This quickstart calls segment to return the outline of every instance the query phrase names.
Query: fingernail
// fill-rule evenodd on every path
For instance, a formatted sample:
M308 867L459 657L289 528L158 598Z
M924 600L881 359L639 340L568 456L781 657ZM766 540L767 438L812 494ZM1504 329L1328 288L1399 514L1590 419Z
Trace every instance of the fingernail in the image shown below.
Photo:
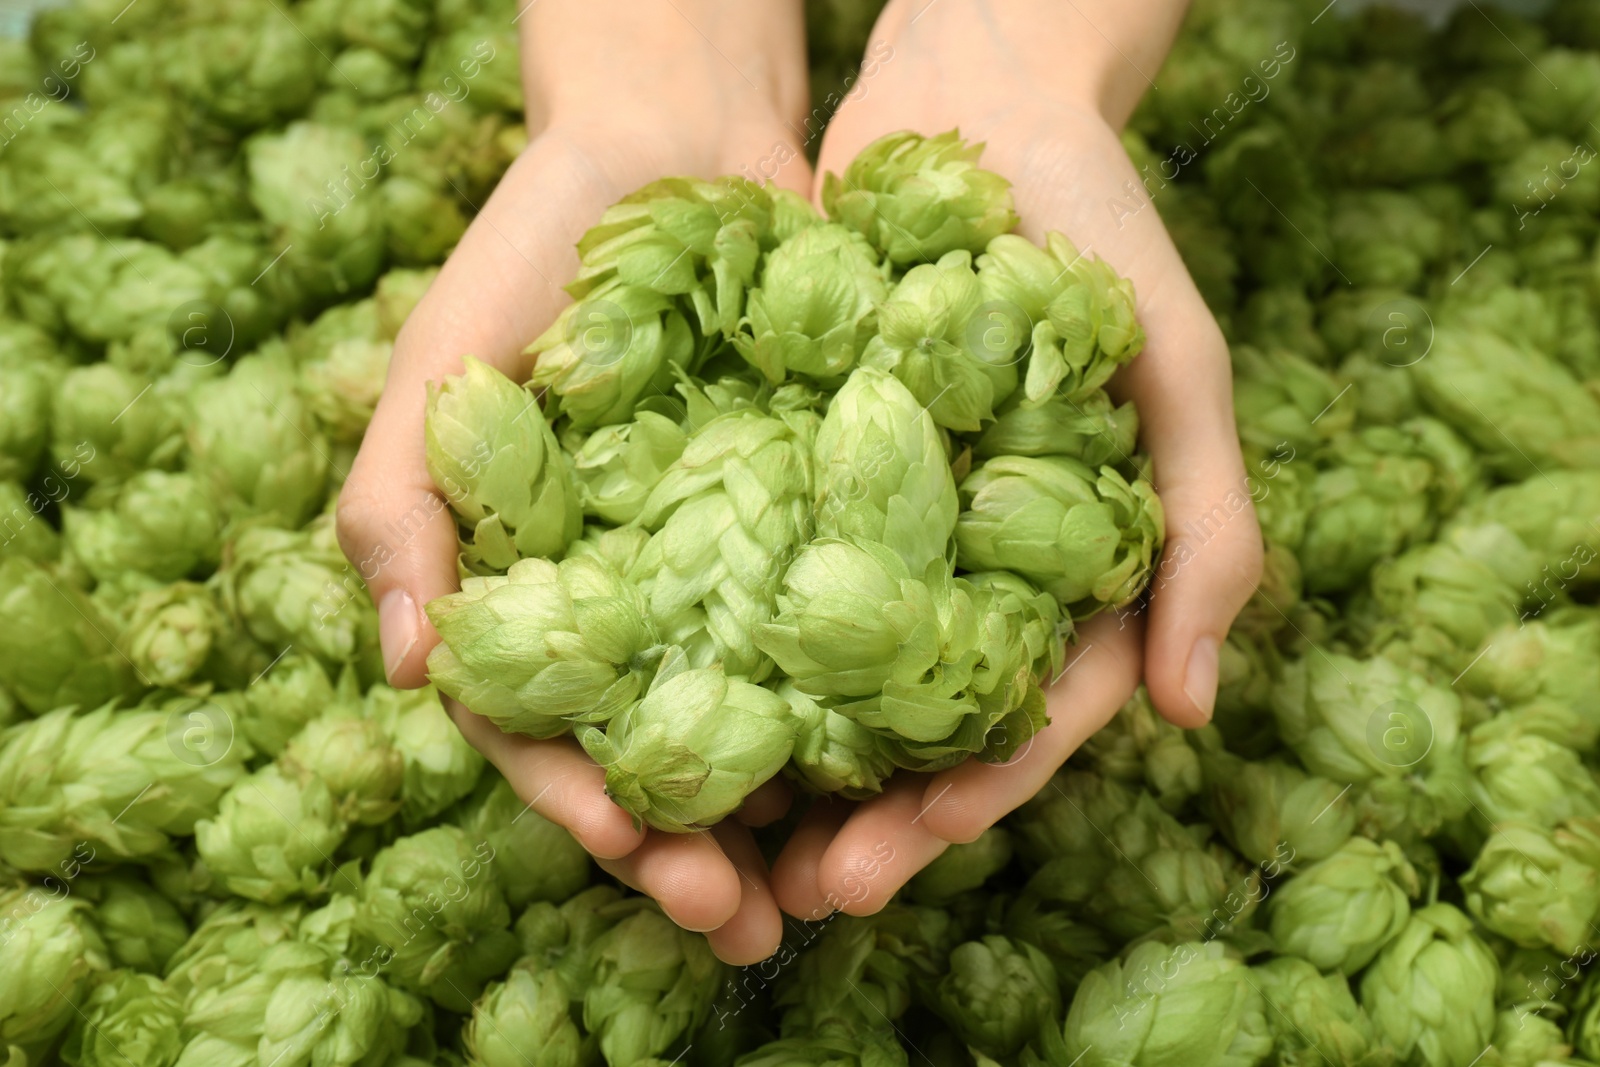
M415 601L404 589L395 589L384 596L379 606L380 640L386 675L392 684L396 671L416 644L419 636L419 622Z
M1219 662L1219 647L1216 639L1208 635L1200 637L1194 644L1187 666L1183 690L1208 721L1212 718L1217 693Z

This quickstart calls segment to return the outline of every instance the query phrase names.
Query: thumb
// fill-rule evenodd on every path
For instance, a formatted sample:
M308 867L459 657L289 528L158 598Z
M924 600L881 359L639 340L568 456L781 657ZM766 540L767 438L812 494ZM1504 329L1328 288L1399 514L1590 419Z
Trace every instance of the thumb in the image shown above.
M1235 617L1257 588L1262 568L1262 543L1235 428L1231 392L1231 369L1226 342L1196 296L1181 303L1197 310L1149 316L1147 349L1130 368L1130 391L1140 408L1144 444L1153 460L1155 483L1166 513L1166 547L1150 586L1150 618L1146 637L1145 680L1154 705L1170 721L1185 728L1201 725L1212 716L1217 691L1219 650Z

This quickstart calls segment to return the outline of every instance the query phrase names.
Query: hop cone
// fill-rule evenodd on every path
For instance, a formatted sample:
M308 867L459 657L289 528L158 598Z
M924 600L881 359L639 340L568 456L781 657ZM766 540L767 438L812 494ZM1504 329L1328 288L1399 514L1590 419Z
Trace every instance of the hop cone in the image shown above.
M20 322L8 322L4 327L9 335L0 340L0 390L0 478L22 481L32 474L44 453L49 440L52 409L53 368L47 359L51 346L47 338ZM10 351L13 346L19 349L36 346L36 352Z
M344 445L358 445L380 399L393 350L393 334L383 334L374 298L336 306L324 312L293 340L301 363L299 375L301 391L310 410L331 440Z
M349 829L330 786L318 778L299 775L279 764L271 764L235 784L222 798L215 816L195 825L196 847L209 872L232 894L267 903L278 903L293 896L316 894L325 888L332 857Z
M979 252L995 237L1010 230L1017 221L1007 180L976 165L984 145L969 145L953 130L930 139L908 131L886 135L863 149L839 177L830 172L824 178L823 205L829 216L862 234L896 266L933 262L952 250Z
M1354 837L1328 858L1312 865L1280 886L1272 895L1267 906L1271 933L1278 952L1302 957L1320 969L1350 975L1361 969L1404 928L1411 914L1409 899L1420 891L1417 875L1396 845L1390 841L1380 845L1361 837Z
M1394 1054L1376 1036L1371 1019L1357 1003L1343 974L1324 975L1302 959L1285 956L1266 961L1252 968L1252 978L1267 1002L1266 1018L1277 1046L1278 1062L1286 1067L1386 1067L1394 1062Z
M908 897L917 903L932 906L948 906L964 895L980 887L1009 864L1013 854L1013 846L1009 832L1001 826L992 826L973 841L952 844L912 878L907 887Z
M1591 737L1600 735L1600 657L1594 657L1591 651L1600 646L1600 618L1587 611L1553 615L1546 620L1530 620L1498 632L1485 642L1482 656L1461 676L1460 685L1469 692L1511 708L1537 701L1553 703L1571 710L1581 721L1580 732Z
M572 1016L570 1003L575 999L557 972L540 968L531 960L522 960L510 970L502 982L491 983L473 1009L472 1017L462 1035L469 1062L474 1067L579 1067L584 1063L582 1034Z
M1052 232L1042 250L1025 239L1011 235L994 237L978 260L978 272L984 295L1000 306L987 317L999 334L986 334L987 346L997 355L1002 334L1010 346L1010 331L1019 330L1021 343L1030 345L1024 387L1024 407L1047 405L1059 399L1075 405L1086 400L1142 349L1145 335L1135 319L1133 286L1097 257L1084 256L1064 235Z
M1131 401L1116 406L1103 390L1094 390L1080 400L1055 397L1034 406L1016 394L996 411L996 420L982 431L973 444L973 455L982 460L1004 455L1031 456L1068 456L1094 468L1127 463L1135 450L1139 424L1137 411Z
M61 534L39 513L45 501L14 481L0 480L0 557L17 556L40 563L56 560L61 555Z
M919 574L932 560L945 560L958 509L957 493L941 433L913 395L895 377L869 367L854 371L832 401L816 437L817 536L861 539L881 543L900 554L910 572Z
M1600 987L1591 974L1585 977L1572 1005L1572 1012L1567 1024L1567 1036L1577 1054L1591 1058L1600 1057Z
M46 871L55 868L85 845L109 858L142 859L170 850L174 838L193 834L197 821L215 812L221 796L242 775L245 746L219 736L200 750L186 747L180 735L185 722L162 711L145 709L116 711L109 705L81 715L66 707L14 728L0 752L0 859L22 871Z
M257 641L274 650L287 646L315 653L325 666L358 665L369 677L381 673L381 656L377 641L377 615L367 591L339 548L331 516L324 516L304 530L294 531L262 526L247 528L232 544L220 577L223 603Z
M268 756L279 755L291 737L335 701L335 690L325 670L315 656L291 650L251 682L241 693L242 706L238 724L241 732L254 748Z
M1441 761L1456 742L1460 724L1460 699L1448 689L1432 685L1426 679L1382 658L1359 660L1336 655L1311 655L1286 665L1272 694L1272 708L1283 740L1312 772L1339 782L1356 783L1379 777L1394 778Z
M1491 931L1529 948L1547 945L1567 955L1588 943L1593 918L1600 912L1600 838L1595 820L1581 820L1550 830L1533 824L1508 822L1495 826L1472 866L1460 879L1468 911Z
M613 281L661 295L678 297L692 310L701 335L732 334L742 312L745 289L753 282L761 250L769 245L773 208L771 193L749 181L728 177L712 183L690 178L668 178L646 185L607 210L577 244L582 267L567 291L578 300L607 290Z
M1468 787L1474 806L1472 816L1483 831L1512 819L1551 828L1567 819L1600 816L1600 781L1567 742L1574 730L1561 714L1544 714L1538 706L1530 706L1516 711L1503 713L1476 726L1468 736L1465 757L1472 779Z
M468 568L481 573L502 573L520 557L559 558L581 531L582 516L571 472L535 397L490 366L468 356L464 374L430 387L425 428L428 472L450 502L464 529L463 558Z
M1452 526L1472 526L1484 523L1499 524L1512 531L1534 554L1543 567L1528 594L1540 603L1548 603L1564 590L1593 585L1600 577L1600 553L1595 545L1593 523L1600 518L1600 471L1567 471L1551 469L1547 475L1496 488L1463 507Z
M1250 980L1248 969L1217 942L1166 944L1147 942L1136 947L1122 960L1109 963L1085 976L1067 1013L1057 1062L1070 1063L1076 1055L1083 1067L1155 1067L1159 1064L1180 1063L1197 1067L1250 1067L1262 1061L1274 1047L1261 994ZM1047 1032L1044 1047L1047 1057L1055 1044L1053 1032Z
M735 1067L907 1067L910 1059L893 1032L868 1034L861 1037L841 1034L828 1034L778 1039L760 1046L735 1061Z
M1205 781L1205 807L1210 818L1242 856L1254 863L1272 865L1271 869L1303 867L1331 856L1351 836L1356 824L1356 807L1344 800L1345 787L1334 781L1305 773L1286 761L1274 759L1251 763L1218 750L1201 758Z
M132 603L123 631L122 645L139 674L156 686L174 688L187 681L203 667L223 623L220 611L208 589L192 582L178 582L141 593Z
M585 748L606 770L606 792L639 821L674 832L709 826L736 810L748 795L785 766L793 747L797 727L787 702L771 691L725 675L721 667L691 668L682 652L669 652L645 697L613 717L603 731L591 727L578 735Z
M955 947L949 958L949 970L936 985L932 998L940 1016L949 1022L964 1042L991 1057L1014 1056L1044 1026L1054 1026L1060 1014L1060 999L1055 972L1046 954L1027 942L1015 942L996 934Z
M1499 969L1494 956L1472 931L1471 919L1448 904L1433 904L1414 913L1402 931L1385 947L1361 979L1360 998L1380 1037L1400 1053L1430 1064L1470 1064L1492 1039L1495 1022L1494 999Z
M981 316L986 303L968 252L958 251L909 270L878 309L878 334L867 343L861 358L861 364L893 373L908 389L937 425L958 431L976 431L1017 388L1016 350L1025 338L1005 331L998 337L990 336L991 324Z
M57 896L42 888L17 886L0 894L0 943L5 945L6 966L0 969L0 1040L13 1044L42 1041L60 1032L75 1015L74 1006L91 974L109 968L104 946L91 920L91 912L85 901Z
M644 655L657 641L640 592L599 556L581 555L555 563L540 559L517 560L506 575L464 579L462 591L430 602L427 610L443 641L429 656L430 678L447 694L510 731L537 737L555 736L570 730L570 721L604 722L638 696L645 681Z
M1076 903L1063 902L1054 894L1053 872L1042 868L1024 887L1003 914L1002 929L1011 939L1035 945L1044 951L1054 967L1063 996L1070 996L1088 973L1114 954L1104 935L1095 927L1081 920L1081 910Z
M771 669L751 635L771 618L786 562L810 536L813 483L811 448L816 422L808 415L777 418L742 410L713 419L693 434L682 456L653 489L639 521L654 534L629 575L645 592L655 624L665 642L682 646L697 666L721 663L729 673L760 680Z
M1067 457L998 457L980 465L960 484L964 509L956 525L959 566L974 570L1005 569L1019 573L1057 598L1076 618L1128 603L1142 591L1151 575L1164 538L1164 512L1152 486L1141 477L1130 484L1111 466L1097 472Z
M486 841L495 851L494 871L509 904L517 910L534 901L563 902L586 886L591 873L590 855L565 829L534 812L518 796L507 780L496 773L486 775L458 820L463 830Z
M111 959L119 966L152 974L161 974L171 957L188 939L190 932L187 923L174 904L149 884L133 876L112 875L95 881L88 892L95 902L95 921L109 949Z
M1165 721L1155 709L1146 692L1140 689L1118 712L1106 726L1085 741L1077 753L1084 768L1135 787L1142 783L1155 797L1164 810L1175 813L1202 789L1201 760L1186 738L1186 732Z
M308 724L286 747L279 761L287 772L303 779L314 778L325 784L333 796L339 821L362 825L379 825L398 813L405 768L403 754L392 743L382 724L354 707L333 709Z
M91 483L117 483L145 470L174 470L185 452L183 392L191 383L187 376L175 374L155 379L109 362L98 362L54 376L48 363L36 367L37 380L56 381L54 401L50 408L51 455L66 472L78 471ZM30 382L19 378L8 372L6 383L21 390L18 405L26 405ZM18 428L26 432L26 420Z
M379 684L368 690L365 699L367 715L380 724L399 753L405 763L400 794L402 824L409 827L423 824L471 793L486 765L484 757L464 737L442 705L437 692L430 687L402 692Z
M149 470L137 474L117 490L90 494L88 508L65 507L62 526L67 545L89 573L102 582L112 580L121 573L135 570L167 583L213 568L221 550L221 519L204 484L189 474Z
M656 412L640 411L632 422L597 428L572 454L573 470L583 513L617 525L637 520L653 487L682 454L688 437L675 422Z
M609 1064L637 1063L667 1051L705 1020L725 973L702 936L684 931L654 908L640 908L596 938L584 951L584 968L590 979L582 991L583 1027L597 1037L601 1053Z
M278 353L241 358L223 378L196 386L192 394L192 418L187 429L192 458L189 468L206 481L225 515L231 518L257 517L290 529L301 526L322 506L329 464L328 446L296 392L292 367L286 356ZM297 199L294 210L303 211Z
M884 782L895 768L890 740L831 708L825 707L786 679L776 691L790 706L797 730L794 748L785 770L806 787L821 794L838 794L848 799L864 799L881 791Z
M0 685L11 692L24 707L37 714L68 705L93 706L135 689L133 669L108 638L113 629L93 602L63 576L17 556L0 559Z
M392 961L385 977L401 988L426 996L450 1011L467 1012L489 978L503 973L517 955L517 939L511 934L509 909L491 867L496 853L486 842L473 843L459 827L441 826L401 839L379 853L363 883L355 924L358 956L378 950Z
M888 286L874 250L858 233L831 222L808 227L780 242L762 262L759 286L750 290L746 315L732 340L739 353L771 382L780 383L790 372L828 380L850 372L875 330L875 307L888 295Z
M1355 417L1356 403L1337 404L1343 386L1331 373L1293 352L1281 350L1266 352L1252 346L1238 345L1231 350L1235 377L1234 404L1243 444L1271 452L1286 444L1300 454L1350 429Z
M79 1010L62 1052L62 1059L73 1067L125 1067L129 1063L145 1067L171 1067L178 1059L184 1044L181 1034L184 1013L178 997L156 976L118 970L106 976L95 987Z
M605 284L563 311L549 329L526 350L538 358L529 383L536 388L549 387L553 400L547 406L546 416L567 415L573 426L583 429L631 421L641 400L666 392L675 366L686 368L694 361L695 340L690 325L672 299L641 285Z

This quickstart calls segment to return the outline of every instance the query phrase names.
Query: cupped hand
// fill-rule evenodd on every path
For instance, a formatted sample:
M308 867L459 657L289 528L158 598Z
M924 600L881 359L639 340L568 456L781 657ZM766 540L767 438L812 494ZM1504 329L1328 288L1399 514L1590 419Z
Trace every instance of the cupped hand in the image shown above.
M870 914L951 843L970 841L1041 789L1071 753L1115 714L1143 677L1157 709L1178 726L1197 726L1209 720L1218 687L1218 647L1259 579L1262 549L1234 424L1228 347L1158 217L1159 187L1146 188L1116 133L1156 72L1176 27L1118 0L1016 0L963 3L891 0L873 35L873 75L861 78L826 130L817 170L841 173L861 148L886 133L907 129L930 134L958 127L966 140L987 143L980 164L1011 179L1022 234L1041 243L1047 231L1058 231L1132 280L1147 341L1142 354L1112 382L1113 391L1135 401L1167 521L1165 553L1151 586L1148 613L1101 616L1082 626L1062 674L1047 690L1050 725L1005 765L974 760L935 775L897 774L883 795L857 805L823 802L810 811L772 869L778 902L789 913L808 918L835 910Z
M797 142L806 89L799 0L746 6L706 0L543 0L524 15L523 60L531 141L476 217L398 337L384 392L338 502L340 543L378 605L385 669L392 685L410 688L426 684L426 657L439 640L423 610L428 601L458 589L456 523L425 467L423 426L427 383L460 372L469 353L522 382L532 367L522 350L547 327L567 300L560 285L578 270L574 244L607 207L651 180L678 175L758 174L805 194L811 177ZM687 928L707 931L714 950L732 963L755 962L776 949L782 928L764 865L745 826L736 820L705 834L642 833L604 793L604 772L570 739L543 741L508 735L454 702L445 702L464 735L496 765L532 809L567 828L615 877L658 900L668 915ZM744 822L761 822L782 812L781 790L776 783L746 802Z

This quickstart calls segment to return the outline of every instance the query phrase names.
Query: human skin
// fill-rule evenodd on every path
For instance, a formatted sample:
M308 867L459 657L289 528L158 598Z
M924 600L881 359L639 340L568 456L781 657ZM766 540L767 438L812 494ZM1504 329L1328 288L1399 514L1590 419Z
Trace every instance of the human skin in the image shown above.
M1065 672L1048 691L1052 724L1003 768L974 761L935 776L898 774L882 796L860 804L818 802L804 819L769 874L746 827L780 815L789 798L776 781L752 796L739 817L700 835L635 830L628 815L604 796L604 773L573 741L514 738L448 700L451 716L536 811L566 827L614 876L657 899L675 922L706 933L719 957L741 965L763 959L779 945L783 911L812 919L835 909L868 914L952 842L969 840L1038 790L1078 744L1108 720L1143 676L1161 713L1182 726L1207 721L1216 692L1217 648L1260 574L1260 536L1248 507L1198 543L1188 527L1245 484L1234 428L1227 348L1153 210L1117 220L1105 205L1137 177L1115 134L1154 75L1182 16L1182 4L1155 0L890 0L869 47L871 76L858 79L827 129L819 169L840 172L861 147L888 131L960 129L966 138L988 142L982 164L1011 178L1025 236L1060 230L1134 281L1148 345L1113 385L1137 403L1168 520L1168 559L1144 615L1106 616L1084 625ZM481 210L397 340L385 391L339 499L339 538L378 603L386 671L397 687L424 685L427 654L439 640L421 609L456 587L456 527L425 467L422 430L426 383L460 372L469 353L522 381L531 369L523 350L568 301L558 286L578 269L573 244L608 206L639 186L665 175L759 174L805 195L821 187L802 154L808 103L800 0L536 0L520 18L530 143Z

